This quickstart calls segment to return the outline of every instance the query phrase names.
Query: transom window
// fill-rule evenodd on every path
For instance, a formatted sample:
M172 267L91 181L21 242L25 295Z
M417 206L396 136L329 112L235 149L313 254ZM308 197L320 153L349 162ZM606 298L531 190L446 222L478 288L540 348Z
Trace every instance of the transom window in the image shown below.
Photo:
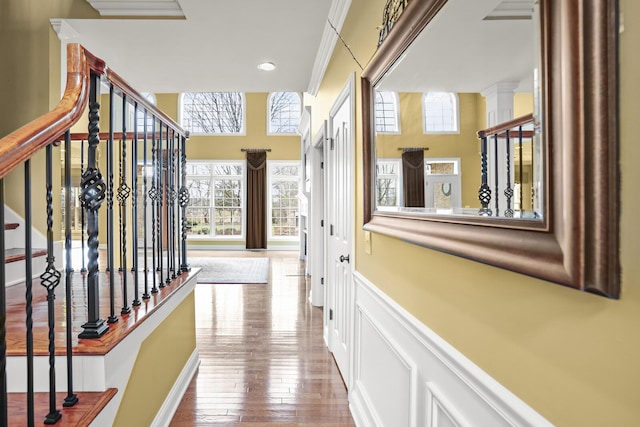
M271 219L269 230L269 237L279 239L297 239L299 235L299 198L298 200L300 177L300 166L299 162L269 162L269 186L271 195L269 203L269 215Z
M459 132L458 107L458 98L456 94L451 92L430 92L423 94L424 131L426 133L455 133Z
M390 92L376 91L375 98L375 118L376 132L387 133L400 133L398 111L398 98L396 92Z
M180 115L181 124L184 128L194 134L245 134L245 102L243 93L237 92L190 92L182 94Z
M244 234L243 220L244 216L244 162L221 162L188 162L186 166L187 186L190 196L190 202L186 212L187 233L190 236L224 238L242 238Z
M268 134L297 134L300 122L301 114L301 99L299 94L295 92L272 92L268 98Z

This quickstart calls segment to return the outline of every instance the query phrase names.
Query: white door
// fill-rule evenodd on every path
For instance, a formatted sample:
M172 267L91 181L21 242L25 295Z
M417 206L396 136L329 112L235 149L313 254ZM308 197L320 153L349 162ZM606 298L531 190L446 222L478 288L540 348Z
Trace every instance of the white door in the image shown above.
M353 307L352 300L352 266L354 262L352 253L353 189L353 165L352 94L353 84L349 83L343 90L330 113L329 128L329 136L326 159L328 169L327 208L328 255L327 260L327 292L329 296L329 305L324 308L328 315L329 348L332 352L346 385L350 388L350 352L351 348Z

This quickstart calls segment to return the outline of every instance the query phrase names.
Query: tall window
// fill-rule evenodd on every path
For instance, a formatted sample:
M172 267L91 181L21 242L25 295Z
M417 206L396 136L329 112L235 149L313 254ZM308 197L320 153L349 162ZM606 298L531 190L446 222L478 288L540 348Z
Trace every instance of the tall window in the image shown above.
M139 133L143 133L145 128L145 108L138 104L137 119L137 129ZM156 98L154 94L150 93L142 93L143 97L153 105L156 106ZM150 112L147 112L146 121L147 132L149 133L152 132L152 122L153 118ZM131 110L131 117L133 118L134 113L134 109L132 105Z
M456 93L446 92L429 92L424 94L423 99L424 127L425 133L455 133L459 132L459 122L458 99Z
M187 179L187 185L190 195L190 201L187 211L187 222L188 234L192 236L209 237L234 237L241 238L244 234L243 225L244 187L244 168L242 162L224 162L188 162L186 167Z
M300 95L295 92L272 92L268 98L268 134L296 134L300 123L301 113L301 102Z
M244 134L244 120L245 116L244 97L242 93L238 92L191 92L182 94L181 110L180 114L182 126L194 134Z
M376 207L380 208L389 207L398 207L400 202L401 176L400 178L401 168L401 163L399 159L379 159L376 163Z
M299 198L300 166L299 162L269 162L269 176L270 200L269 207L271 222L269 229L269 237L278 238L297 238L299 234Z
M398 100L396 92L386 92L376 91L375 98L375 120L376 132L391 133L399 133Z

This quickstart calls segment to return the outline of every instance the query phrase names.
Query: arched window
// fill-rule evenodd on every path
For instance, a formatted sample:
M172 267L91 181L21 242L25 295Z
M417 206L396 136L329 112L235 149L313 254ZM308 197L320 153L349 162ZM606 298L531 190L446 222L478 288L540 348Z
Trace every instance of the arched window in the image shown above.
M239 92L190 92L182 94L180 106L180 115L181 125L193 134L245 134L245 122L244 94Z
M459 132L459 120L458 101L457 94L450 92L430 92L423 94L424 131L426 133L455 133Z
M400 131L398 110L398 98L396 92L386 92L376 91L375 106L375 120L376 132L389 133L399 133Z
M268 134L294 134L298 133L298 128L300 123L301 113L301 99L299 94L295 92L272 92L268 98Z

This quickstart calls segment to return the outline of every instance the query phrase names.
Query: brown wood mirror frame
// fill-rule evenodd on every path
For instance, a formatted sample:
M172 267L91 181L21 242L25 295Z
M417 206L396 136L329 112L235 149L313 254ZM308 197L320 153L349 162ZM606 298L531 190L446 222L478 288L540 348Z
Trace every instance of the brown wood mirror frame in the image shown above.
M534 222L506 219L466 218L378 211L374 207L375 161L374 87L440 10L447 0L411 0L362 74L364 221L364 230L395 237L408 242L612 298L618 298L620 292L618 249L619 233L618 110L618 5L616 0L540 0L541 80L545 195L547 202L543 221ZM567 200L569 194L576 196Z

